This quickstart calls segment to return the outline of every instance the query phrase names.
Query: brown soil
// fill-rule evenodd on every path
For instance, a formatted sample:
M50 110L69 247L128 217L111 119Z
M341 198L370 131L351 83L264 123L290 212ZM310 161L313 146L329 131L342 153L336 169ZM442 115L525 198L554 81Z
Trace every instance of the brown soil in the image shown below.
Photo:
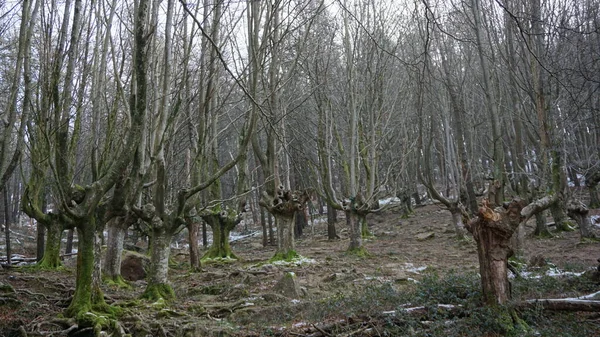
M297 266L268 264L268 260L274 253L274 247L262 248L260 236L234 242L232 246L240 261L218 265L205 265L200 272L190 273L187 269L185 252L173 251L175 263L171 269L170 277L178 299L166 309L157 304L136 300L145 288L144 280L135 282L130 289L105 286L104 291L108 303L130 308L120 321L123 330L136 336L145 334L156 336L257 335L254 329L261 324L260 316L273 325L273 331L291 331L302 324L303 318L286 313L287 307L317 303L340 292L344 292L375 284L391 283L397 288L408 287L426 273L436 272L443 275L453 270L477 272L478 267L475 243L471 240L460 241L455 238L449 212L437 204L417 208L411 217L403 219L392 209L367 217L374 237L364 242L370 256L360 257L346 254L348 241L343 219L338 223L338 232L343 239L331 242L326 240L326 226L324 222L304 229L305 235L297 241L297 252L312 261ZM25 269L12 268L0 270L0 283L12 286L16 293L10 296L0 292L0 336L20 336L15 330L21 326L30 336L56 334L69 328L69 321L56 319L68 304L74 288L74 271L29 271ZM540 256L558 267L583 270L595 267L600 256L600 243L580 243L579 232L561 232L551 239L532 238L533 220L527 227L525 260ZM293 301L272 289L287 271L295 272L303 297ZM428 233L433 236L423 240L418 238Z

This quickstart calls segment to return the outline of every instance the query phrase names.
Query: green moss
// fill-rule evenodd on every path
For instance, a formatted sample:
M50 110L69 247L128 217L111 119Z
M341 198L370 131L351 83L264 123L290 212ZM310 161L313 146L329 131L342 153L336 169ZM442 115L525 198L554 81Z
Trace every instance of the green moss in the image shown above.
M563 221L561 222L556 224L556 231L559 232L570 232L575 231L575 227L574 229L575 224L573 222L569 221Z
M278 252L268 261L270 262L281 261L290 262L293 260L302 257L294 250L289 250L285 252Z
M214 262L218 263L221 262L231 262L239 259L230 249L219 249L214 244L203 256L201 259L201 262L209 262L207 263Z
M106 285L117 288L131 289L131 285L125 281L121 275L116 275L118 276L110 277L105 277L103 281Z
M600 242L600 238L592 238L586 237L581 239L579 243L580 244L585 244L596 243Z
M170 301L175 299L175 294L173 289L170 285L166 284L155 284L153 285L148 285L144 292L141 296L142 299L153 301L158 301L161 299L166 301Z
M350 255L356 256L362 258L370 257L370 255L364 246L361 246L361 247L350 249L348 249L346 253Z

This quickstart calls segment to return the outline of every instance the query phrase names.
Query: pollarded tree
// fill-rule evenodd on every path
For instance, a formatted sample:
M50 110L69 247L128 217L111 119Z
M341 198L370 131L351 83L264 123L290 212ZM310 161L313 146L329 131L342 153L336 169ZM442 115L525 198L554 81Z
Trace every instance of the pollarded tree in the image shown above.
M284 1L272 3L265 3L263 7L259 2L253 1L248 23L250 66L249 75L250 87L256 98L259 94L265 97L265 107L255 107L264 111L264 146L258 133L253 137L252 144L254 154L260 164L265 188L262 194L259 204L274 216L277 227L277 250L273 259L291 259L296 257L294 234L295 217L298 211L303 209L308 197L308 191L291 191L289 175L291 171L282 169L281 164L284 160L280 153L286 149L286 107L281 94L287 83L297 76L296 71L300 58L304 56L308 34L312 31L313 18L322 8L322 2L315 3L307 2L295 7L293 1ZM282 47L286 44L295 46L295 54L285 54ZM263 70L267 69L266 80L263 87L259 88L260 81ZM295 37L292 33L297 31L302 32ZM303 16L307 17L306 21L298 18ZM262 68L265 62L269 68ZM285 20L280 20L283 12Z
M236 165L245 155L256 121L255 109L239 114L245 118L239 132L237 153L223 165L208 163L216 158L215 148L211 135L217 136L221 134L215 126L219 117L216 99L218 90L210 85L201 87L202 91L211 88L197 105L199 114L207 119L199 118L201 126L195 134L194 140L198 145L198 151L206 151L197 156L192 170L210 170L208 175L198 174L199 180L191 186L185 186L186 180L173 181L168 174L168 164L177 162L167 160L175 153L187 153L168 146L177 144L177 130L172 126L179 122L181 104L180 97L171 94L171 80L172 34L174 11L174 1L169 1L167 9L163 51L160 63L164 67L159 78L161 87L156 97L160 97L153 118L155 122L147 146L151 155L142 171L147 173L144 179L152 180L151 189L152 198L141 205L136 203L132 208L138 217L147 222L151 229L151 263L147 286L142 297L154 300L161 298L168 300L174 298L174 292L168 282L168 263L171 240L175 232L186 225L186 217L194 216L193 211L199 204L194 197L200 192L217 185L219 178ZM183 10L191 17L204 38L208 40L206 53L214 52L211 66L207 70L206 78L212 80L222 71L216 69L220 64L230 75L235 76L223 58L222 47L213 39L215 30L220 29L213 23L211 34L188 8L186 4L182 4ZM207 8L208 13L214 16L214 22L219 22L221 18L219 7L222 3L217 3L214 8ZM233 83L240 85L238 79L234 76ZM201 214L201 209L196 209L197 214ZM207 133L212 127L213 133Z
M344 5L344 15L341 24L343 39L338 51L331 50L325 39L321 39L320 52L311 63L310 75L315 89L314 98L318 113L317 131L318 167L320 174L320 190L332 206L345 212L350 231L349 252L364 253L362 238L369 234L366 219L367 215L379 209L378 201L382 187L386 185L390 168L403 159L403 136L391 137L392 123L402 118L398 111L404 99L400 91L402 75L401 63L396 55L398 44L387 33L399 23L387 14L394 8L376 8L364 1L357 6L358 11L354 14ZM397 156L383 165L380 155L384 148L396 149ZM333 185L334 165L340 166L341 185Z
M79 240L75 291L71 302L65 313L81 322L90 322L86 315L92 311L108 311L100 286L97 231L103 225L98 222L101 202L131 161L140 139L146 108L146 45L147 33L145 22L148 2L144 0L137 3L134 14L133 77L128 111L117 108L108 114L127 122L122 123L122 129L112 134L109 139L94 139L105 146L102 159L85 167L92 168L91 172L81 169L83 157L89 143L82 142L82 133L88 130L81 125L88 117L86 106L90 72L89 53L95 42L91 37L95 29L92 8L86 6L82 0L66 1L63 6L64 16L52 16L47 18L48 25L43 27L38 55L49 59L40 62L40 87L39 94L40 110L36 111L38 117L30 132L37 145L36 151L43 150L39 145L45 143L48 158L44 158L50 169L50 179L45 180L45 169L34 171L28 183L29 205L37 213L40 194L47 182L51 189L51 195L54 199L55 210L60 222L76 228ZM83 39L93 41L87 45L82 44ZM55 26L61 27L55 36ZM88 118L95 123L99 123L98 119ZM97 128L99 124L93 124L90 129ZM108 147L111 140L116 145ZM42 160L37 154L35 160Z

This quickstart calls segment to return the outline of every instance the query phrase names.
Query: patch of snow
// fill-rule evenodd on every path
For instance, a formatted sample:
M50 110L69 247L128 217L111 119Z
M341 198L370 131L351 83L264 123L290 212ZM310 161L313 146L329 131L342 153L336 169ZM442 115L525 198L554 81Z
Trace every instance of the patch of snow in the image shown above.
M594 226L599 227L600 227L600 215L594 215L590 217L591 222Z
M543 276L556 277L563 277L567 276L576 277L583 275L583 272L570 272L562 271L555 267L552 267L547 270L542 274L534 273L536 272L525 271L520 273L520 275L524 278L535 279L539 279ZM509 276L510 278L514 278L515 276L511 274Z
M405 263L405 267L407 272L410 272L416 274L420 274L420 273L428 268L427 266L415 267L414 264L410 263Z
M400 201L400 199L396 197L388 197L390 198L380 199L379 201L379 205L382 206L395 203L399 203Z
M298 266L306 264L314 264L318 263L314 259L301 256L290 261L275 261L271 263L272 265L281 266Z

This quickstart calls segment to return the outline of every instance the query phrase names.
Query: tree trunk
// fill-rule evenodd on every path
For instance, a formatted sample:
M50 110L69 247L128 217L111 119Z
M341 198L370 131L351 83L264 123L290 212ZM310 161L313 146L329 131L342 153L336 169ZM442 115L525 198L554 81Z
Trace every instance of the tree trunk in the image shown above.
M510 291L510 286L507 275L508 267L508 257L512 256L512 251L510 247L510 238L523 218L520 213L525 204L520 201L512 201L507 208L499 211L492 210L489 206L489 202L485 199L481 208L479 208L477 216L468 223L466 227L472 234L477 244L481 278L484 300L487 305L502 305L508 302L511 296Z
M303 210L296 211L295 218L294 233L295 237L301 237L303 234L303 230L307 225L307 219Z
M582 239L595 239L597 238L595 234L592 230L592 225L591 220L589 216L589 211L587 207L583 203L572 200L570 200L567 205L568 215L572 218L577 222L579 226Z
M101 289L99 287L99 283L94 282L94 274L95 262L94 260L96 240L94 218L90 218L88 223L82 224L77 227L78 231L78 243L77 266L75 291L71 302L65 313L66 317L77 317L90 311L94 308L95 312L100 307L106 307Z
M351 211L345 211L347 222L349 229L350 237L350 241L348 249L349 252L359 252L364 249L362 244L361 225L358 217L356 213Z
M266 213L264 209L260 207L260 215L262 231L262 241L263 247L264 247L268 246L269 242L268 231L267 226Z
M123 224L120 217L115 217L107 224L108 238L107 250L105 257L105 274L108 279L118 284L125 284L121 276L121 261L126 229Z
M5 234L6 250L7 260L7 264L10 265L11 263L11 256L12 252L11 251L10 232L11 212L9 199L8 186L4 186L3 192L4 208L4 214Z
M38 266L43 267L41 268L55 269L61 266L60 255L60 249L63 227L59 220L52 215L49 223L45 224L45 228L47 233L45 248L42 259L38 262Z
M547 225L546 218L542 212L535 214L536 223L536 227L534 233L535 236L540 237L552 237L552 235L549 230Z
M186 219L188 232L189 249L190 259L190 266L191 270L198 270L200 267L200 254L198 244L199 224L190 217Z
M268 229L269 235L269 243L270 245L274 245L275 243L273 225L273 217L269 214L267 214Z
M366 218L366 214L362 214L360 212L357 216L360 224L361 235L363 239L366 238L370 238L375 236L370 232L368 225L368 223Z
M339 237L336 232L336 227L335 227L337 220L337 210L335 210L328 202L327 207L327 226L328 240L330 241L334 240L339 239Z
M454 207L449 208L452 218L452 220L456 234L456 235L459 240L463 240L465 238L466 230L462 220L462 213L456 202L456 206Z
M160 224L153 223L152 229L151 242L150 270L147 277L147 286L141 297L153 301L161 299L168 300L174 299L175 295L173 289L168 283L168 275L170 251L170 245L173 234ZM153 222L162 221L156 215L152 221Z
M291 216L287 216L279 214L273 214L276 218L277 230L277 250L274 259L278 259L289 260L297 257L297 253L295 249L294 228L296 214L294 211Z
M207 226L206 222L202 222L202 244L205 249L208 245L207 230Z
M45 239L46 233L45 226L43 225L38 221L37 220L36 229L37 234L36 241L36 255L38 263L41 261L44 256L45 246Z
M67 236L67 240L65 250L65 254L71 254L72 252L74 236L74 231L73 229L69 229Z
M237 259L237 256L232 251L230 245L229 238L231 230L240 222L241 218L225 214L211 214L202 216L205 222L211 227L213 235L213 244L202 258L203 260L219 258L228 259Z

